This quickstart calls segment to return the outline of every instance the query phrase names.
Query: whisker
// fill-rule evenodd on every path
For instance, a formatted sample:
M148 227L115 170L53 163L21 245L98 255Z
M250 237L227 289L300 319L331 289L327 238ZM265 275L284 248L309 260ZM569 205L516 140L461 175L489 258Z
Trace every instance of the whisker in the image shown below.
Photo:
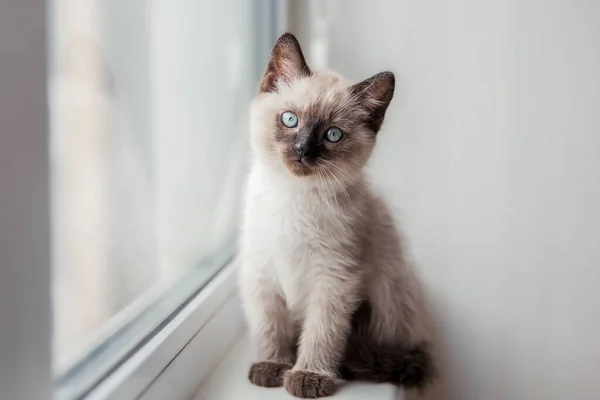
M338 215L341 215L341 212L337 198L337 196L335 192L329 191L328 195L332 195L336 205L336 210ZM325 169L323 171L330 175L333 179L337 179L336 178L329 170Z
M345 186L340 180L333 172L327 169L324 169L336 182L339 187L341 193L349 204L353 208L355 212L360 213L360 211L356 205L352 200L351 196L349 192ZM326 161L328 160L323 160L321 161L325 161L330 165L337 167L333 163ZM334 194L336 201L337 203L337 198L336 194Z

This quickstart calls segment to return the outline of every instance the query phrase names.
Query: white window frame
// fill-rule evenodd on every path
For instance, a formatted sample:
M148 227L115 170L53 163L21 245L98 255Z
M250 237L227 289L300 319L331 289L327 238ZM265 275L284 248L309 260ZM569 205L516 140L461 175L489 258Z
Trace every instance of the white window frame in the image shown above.
M227 266L164 328L88 395L85 399L176 399L189 398L209 375L231 344L235 342L243 331L244 323L242 312L237 295L235 261Z
M47 82L47 23L48 2L35 0L3 0L0 4L0 121L2 128L0 135L0 338L0 383L2 398L35 400L54 398L51 355L51 337L52 333L50 231ZM167 325L84 396L90 399L174 399L191 397L216 365L228 348L241 334L244 322L236 291L235 266L233 262L228 265L176 315ZM257 51L265 62L275 38L286 28L287 1L264 0L257 2L256 13L261 31L257 38ZM262 70L265 65L253 66Z

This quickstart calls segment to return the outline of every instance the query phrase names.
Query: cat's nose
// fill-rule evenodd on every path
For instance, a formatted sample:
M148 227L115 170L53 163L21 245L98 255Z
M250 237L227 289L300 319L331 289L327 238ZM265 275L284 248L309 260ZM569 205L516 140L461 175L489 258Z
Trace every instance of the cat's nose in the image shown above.
M300 159L301 158L308 156L313 153L313 148L307 143L296 143L294 146L296 152Z

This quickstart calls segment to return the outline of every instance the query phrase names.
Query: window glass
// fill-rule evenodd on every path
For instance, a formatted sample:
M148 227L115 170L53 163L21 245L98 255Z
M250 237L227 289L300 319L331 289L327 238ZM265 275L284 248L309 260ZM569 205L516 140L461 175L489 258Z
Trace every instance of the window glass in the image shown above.
M242 0L210 1L186 0L169 1L121 0L53 0L49 8L49 79L53 278L53 327L54 373L60 381L83 371L100 358L107 366L119 361L221 268L232 254L236 232L241 188L246 165L245 132L248 102L255 90L262 60L256 38L260 36L256 15L249 3Z

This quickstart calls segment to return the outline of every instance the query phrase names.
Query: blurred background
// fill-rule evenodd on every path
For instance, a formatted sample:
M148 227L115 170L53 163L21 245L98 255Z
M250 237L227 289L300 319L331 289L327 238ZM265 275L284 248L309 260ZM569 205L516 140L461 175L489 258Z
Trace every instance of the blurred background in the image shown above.
M52 183L53 288L55 316L54 354L57 372L64 373L94 348L120 330L201 264L204 269L213 267L202 263L213 255L233 250L231 242L237 231L237 217L246 158L243 133L247 120L247 105L255 89L259 66L256 43L258 11L238 0L161 2L145 1L54 0L50 9L49 49L50 148ZM211 274L203 274L201 280L207 280Z
M54 334L55 374L66 374L94 349L110 340L185 277L205 281L216 271L214 258L232 255L247 157L246 137L247 107L265 66L272 37L287 29L298 36L310 66L331 68L351 80L361 80L385 69L395 72L398 82L369 172L393 206L429 293L443 361L443 377L435 399L496 399L597 398L600 363L600 247L598 231L600 217L600 2L593 0L463 0L443 1L369 0L282 1L265 15L266 1L147 1L53 0L49 18L49 74ZM279 22L267 25L265 17Z

